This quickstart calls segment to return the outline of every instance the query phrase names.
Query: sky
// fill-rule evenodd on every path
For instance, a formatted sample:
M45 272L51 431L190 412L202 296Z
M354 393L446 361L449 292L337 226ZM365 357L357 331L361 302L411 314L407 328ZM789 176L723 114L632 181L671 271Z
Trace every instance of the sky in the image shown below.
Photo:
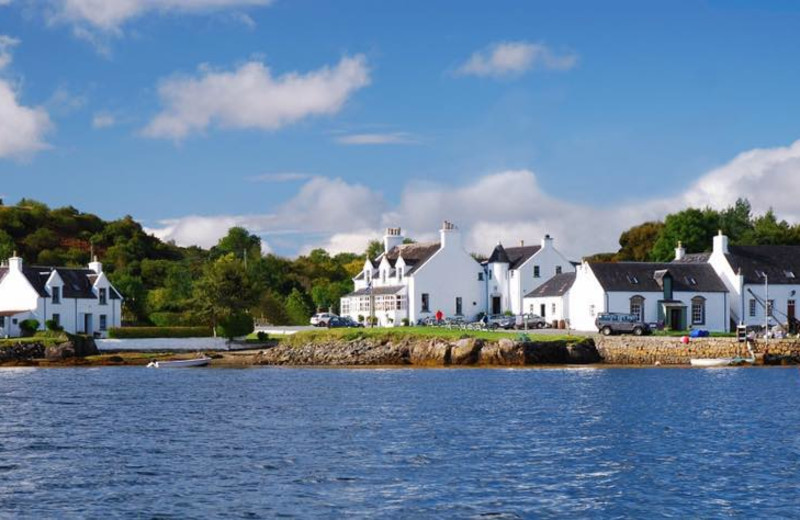
M419 240L435 239L443 219L457 224L470 250L487 254L495 244L537 243L545 233L555 237L557 248L573 257L617 249L620 231L692 205L722 208L745 196L759 213L771 208L791 223L800 221L800 66L800 5L792 1L536 1L213 0L0 0L0 195L7 204L28 196L54 207L70 205L110 220L130 214L155 235L182 245L212 246L231 226L241 225L262 238L264 250L291 257L316 247L359 252L390 225Z

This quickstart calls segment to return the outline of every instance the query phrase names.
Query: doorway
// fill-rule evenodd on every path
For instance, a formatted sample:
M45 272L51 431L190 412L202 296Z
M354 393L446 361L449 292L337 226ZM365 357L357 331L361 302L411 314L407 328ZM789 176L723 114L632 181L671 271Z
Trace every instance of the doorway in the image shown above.
M492 299L492 314L501 314L501 297L497 296L493 296Z
M791 323L796 316L795 315L795 309L796 305L795 300L791 299L787 302L787 313L788 320L787 320L791 325Z
M684 330L684 327L682 323L682 310L679 308L671 308L670 311L670 326L672 330Z
M90 335L92 335L94 331L93 328L93 316L94 315L86 313L88 314L84 314L84 330L85 334Z

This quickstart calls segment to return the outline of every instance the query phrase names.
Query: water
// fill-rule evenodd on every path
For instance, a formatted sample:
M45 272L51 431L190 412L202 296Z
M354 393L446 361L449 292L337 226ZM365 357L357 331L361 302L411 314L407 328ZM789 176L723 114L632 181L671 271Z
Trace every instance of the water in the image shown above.
M581 369L451 370L211 369L157 370L129 367L90 369L0 369L0 518L509 518L798 517L800 513L800 371L793 369Z

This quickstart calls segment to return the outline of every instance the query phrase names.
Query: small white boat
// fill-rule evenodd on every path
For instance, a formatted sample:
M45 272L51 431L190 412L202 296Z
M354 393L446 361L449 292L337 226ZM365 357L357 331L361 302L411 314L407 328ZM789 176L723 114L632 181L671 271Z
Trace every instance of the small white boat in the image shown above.
M690 366L701 367L711 367L734 366L749 364L754 364L755 360L755 353L749 341L748 341L746 345L751 357L746 358L742 357L708 358L690 358Z
M209 364L212 358L207 357L203 357L201 358L181 360L152 361L146 366L150 368L177 368L192 367L205 366Z

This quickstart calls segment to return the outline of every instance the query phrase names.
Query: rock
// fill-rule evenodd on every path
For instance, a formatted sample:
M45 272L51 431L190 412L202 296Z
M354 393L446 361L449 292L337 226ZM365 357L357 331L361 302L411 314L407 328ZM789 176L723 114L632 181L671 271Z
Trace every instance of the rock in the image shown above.
M72 342L65 342L58 345L50 346L45 349L44 356L48 361L60 361L66 359L76 357L76 350Z
M521 345L507 339L502 339L498 342L486 343L481 350L479 356L479 364L490 366L510 366L525 365L525 360L524 353Z
M438 340L432 340L428 341L422 341L413 343L409 348L409 362L414 365L425 366L441 366L450 364L451 358L451 346Z
M451 347L450 354L450 363L454 365L473 365L478 363L481 350L484 344L482 340L475 338L465 338L457 341L455 346Z

